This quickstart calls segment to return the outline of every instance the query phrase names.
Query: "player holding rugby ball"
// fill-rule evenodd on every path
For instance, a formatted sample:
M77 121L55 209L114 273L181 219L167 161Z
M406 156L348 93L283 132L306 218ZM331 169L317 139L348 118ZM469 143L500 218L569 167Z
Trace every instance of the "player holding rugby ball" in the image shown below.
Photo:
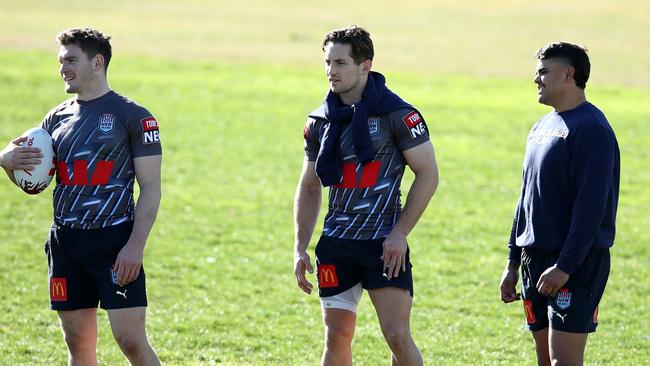
M91 28L63 30L57 37L59 49L58 58L66 92L75 95L50 111L39 125L52 137L56 163L56 186L53 193L54 218L45 249L48 258L51 308L57 311L68 349L70 365L96 365L97 321L97 306L107 310L113 335L124 354L133 365L160 365L158 357L148 342L145 329L146 299L145 275L142 266L144 247L158 210L161 194L161 148L158 123L146 109L109 88L106 75L112 52L109 37ZM31 171L42 162L42 150L22 145L27 141L27 136L14 139L0 154L0 164L15 184L14 170ZM133 198L133 185L136 180L140 189L137 206Z

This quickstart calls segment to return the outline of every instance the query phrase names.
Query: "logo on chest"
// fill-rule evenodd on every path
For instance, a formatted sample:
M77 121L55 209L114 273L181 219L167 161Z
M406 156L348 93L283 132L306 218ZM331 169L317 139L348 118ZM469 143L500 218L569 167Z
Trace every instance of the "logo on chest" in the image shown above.
M535 144L542 145L548 144L559 138L560 139L566 140L569 134L569 130L564 128L556 128L552 129L542 129L531 132L529 139L533 141Z
M99 121L99 128L103 133L107 133L113 130L116 117L114 114L110 113L105 113L100 116Z
M378 117L369 117L368 120L368 126L369 134L372 135L377 134L379 131L379 124L381 119Z

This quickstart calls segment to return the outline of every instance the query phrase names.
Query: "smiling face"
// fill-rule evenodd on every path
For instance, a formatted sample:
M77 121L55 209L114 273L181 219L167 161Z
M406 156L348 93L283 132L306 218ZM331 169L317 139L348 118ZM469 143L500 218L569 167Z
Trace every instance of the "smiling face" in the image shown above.
M91 87L92 83L96 79L97 63L99 55L89 59L77 44L69 44L67 45L61 45L59 49L58 57L60 65L60 74L63 79L66 93L71 93L82 94Z
M538 60L536 70L534 81L538 89L538 101L539 103L555 107L562 102L573 84L575 88L575 83L573 80L573 68L560 59L554 58L549 59Z
M332 92L340 95L343 100L346 95L362 94L372 61L366 60L357 65L351 55L351 44L335 43L330 42L324 47L325 55L326 73L329 83Z

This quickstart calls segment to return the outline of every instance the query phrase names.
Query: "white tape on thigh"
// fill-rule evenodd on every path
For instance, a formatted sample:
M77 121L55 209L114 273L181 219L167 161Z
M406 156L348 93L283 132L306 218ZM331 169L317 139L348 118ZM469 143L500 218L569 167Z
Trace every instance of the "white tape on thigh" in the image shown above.
M339 294L333 296L320 298L321 304L323 308L334 308L348 310L356 313L357 307L360 301L362 294L363 290L361 281L351 288Z

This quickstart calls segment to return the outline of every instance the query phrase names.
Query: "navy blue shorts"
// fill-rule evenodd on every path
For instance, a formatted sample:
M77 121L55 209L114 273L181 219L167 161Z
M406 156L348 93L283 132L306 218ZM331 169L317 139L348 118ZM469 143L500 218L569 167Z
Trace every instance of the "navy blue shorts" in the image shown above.
M610 269L610 256L609 249L592 248L580 266L572 273L567 282L558 292L555 297L545 296L538 293L536 286L540 275L547 269L555 264L559 256L558 252L542 251L523 247L521 260L522 266L522 294L528 330L536 331L548 328L550 323L551 329L575 333L589 333L595 331L598 323L598 305L606 287Z
M56 310L74 310L88 308L96 308L101 302L101 309L114 309L147 306L144 268L141 268L138 278L134 281L123 287L116 284L116 275L112 269L119 252L129 239L134 222L130 221L111 227L87 230L72 229L54 223L50 229L49 236L45 246L45 250L48 260L51 309Z
M408 247L406 255L406 272L400 271L398 277L390 279L384 274L383 262L380 258L383 251L383 238L372 240L362 240L340 239L322 235L319 240L315 251L316 255L317 277L320 297L327 297L334 296L351 288L361 281L363 289L374 289L386 287L395 287L407 289L413 297L412 266L410 262Z

